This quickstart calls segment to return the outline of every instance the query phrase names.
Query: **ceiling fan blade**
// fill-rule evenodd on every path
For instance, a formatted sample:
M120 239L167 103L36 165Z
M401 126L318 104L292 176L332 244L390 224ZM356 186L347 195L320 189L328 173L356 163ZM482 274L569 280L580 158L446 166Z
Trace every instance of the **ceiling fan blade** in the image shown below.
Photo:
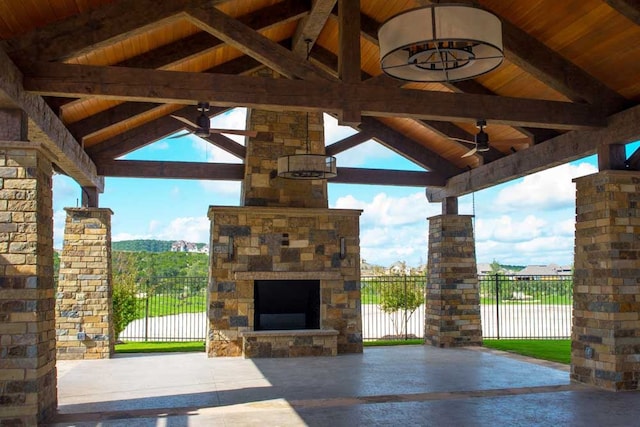
M241 135L253 137L257 136L258 132L256 131L233 129L211 128L210 131L212 133L223 133L235 135Z
M470 144L476 145L475 144L477 143L474 141L457 138L451 137L448 138L450 139L459 142Z
M170 116L190 126L191 127L197 128L198 126L198 125L183 117L181 117L176 115L172 115Z
M469 157L473 155L477 152L477 147L475 147L469 151L465 154L460 157L462 158Z
M183 137L194 133L192 131L188 131L181 134L176 135L168 137L167 139L174 139Z
M496 145L504 145L508 146L521 145L531 145L532 142L530 138L520 138L516 139L493 140L489 144Z

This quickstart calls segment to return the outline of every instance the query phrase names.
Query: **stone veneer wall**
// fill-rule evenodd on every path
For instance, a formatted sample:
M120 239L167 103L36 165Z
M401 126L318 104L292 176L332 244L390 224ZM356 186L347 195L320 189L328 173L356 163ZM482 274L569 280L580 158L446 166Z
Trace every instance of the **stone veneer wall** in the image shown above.
M574 280L574 308L571 361L571 379L612 390L638 390L640 377L640 173L628 171L604 171L596 174L575 179L577 189Z
M321 304L321 329L336 329L339 333L337 339L338 353L362 353L362 328L360 303L359 216L362 211L298 208L210 207L209 214L212 224L212 232L208 308L210 327L207 342L208 356L238 356L242 354L242 339L238 333L253 330L254 300L254 280L301 279L320 280ZM345 237L347 252L344 260L339 257L339 237Z
M56 295L56 311L57 359L86 359L109 358L114 351L115 338L113 328L112 288L111 283L111 210L104 208L66 208L67 215L66 219L63 250L60 259L59 283ZM84 337L78 334L84 332Z
M307 136L310 144L309 150L310 154L325 154L323 118L322 113L307 113L296 111L273 111L250 109L247 113L247 128L260 132L255 138L248 138L244 180L241 197L243 206L280 206L318 208L328 208L326 180L297 180L278 178L272 178L272 173L277 171L277 160L280 156L306 153ZM275 78L279 77L277 73L265 68L257 75ZM307 120L310 126L307 131Z
M52 164L35 143L18 144L32 148L17 148L9 143L0 143L0 425L36 425L46 420L54 414L57 406L55 353L53 258Z
M425 326L425 341L433 346L446 347L482 345L482 333L480 311L480 299L478 285L474 235L471 215L440 215L429 219L428 279L427 286Z

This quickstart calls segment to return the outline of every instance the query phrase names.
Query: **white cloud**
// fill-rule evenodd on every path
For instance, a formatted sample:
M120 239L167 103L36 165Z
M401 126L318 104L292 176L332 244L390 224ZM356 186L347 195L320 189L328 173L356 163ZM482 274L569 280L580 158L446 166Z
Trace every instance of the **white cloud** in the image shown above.
M575 203L575 186L571 179L597 172L597 168L587 163L581 163L577 165L567 164L562 165L524 177L521 181L503 188L498 194L495 201L496 208L502 211L520 211L524 209L551 210L572 207Z
M427 217L440 213L440 204L428 204L423 193L419 192L403 197L392 197L385 193L377 193L370 202L357 199L353 194L337 198L334 208L349 209L360 209L364 211L360 220L361 233L360 237L361 257L371 263L388 266L396 261L405 261L410 265L416 265L426 261L428 226Z
M440 213L440 205L428 203L423 193L415 193L409 196L396 198L390 196L385 193L379 193L374 196L372 201L368 203L357 199L352 195L341 197L336 200L336 208L353 209L363 209L364 212L361 218L361 224L367 226L394 226L421 223L419 224L425 224L427 217Z
M521 221L516 221L511 216L503 215L498 218L488 219L477 219L475 226L476 238L478 241L493 240L500 242L519 242L535 238L540 236L544 233L547 226L547 222L533 215L529 215Z

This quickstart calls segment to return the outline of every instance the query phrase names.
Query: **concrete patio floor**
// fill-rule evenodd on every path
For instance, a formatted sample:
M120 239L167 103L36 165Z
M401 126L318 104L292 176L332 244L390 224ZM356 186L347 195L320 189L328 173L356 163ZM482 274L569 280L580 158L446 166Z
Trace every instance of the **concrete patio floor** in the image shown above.
M367 347L364 354L318 358L276 359L208 358L202 353L119 355L110 360L58 361L59 413L52 426L357 426L520 426L543 425L584 426L627 426L640 424L640 392L613 393L570 383L567 367L480 349L441 349L425 346Z

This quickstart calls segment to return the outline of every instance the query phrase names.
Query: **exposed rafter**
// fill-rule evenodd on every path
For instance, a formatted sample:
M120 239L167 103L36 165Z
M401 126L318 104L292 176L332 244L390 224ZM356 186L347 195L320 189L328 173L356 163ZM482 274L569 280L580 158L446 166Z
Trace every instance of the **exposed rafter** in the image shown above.
M187 9L190 22L248 55L281 74L291 78L295 77L309 80L322 81L322 76L312 65L300 60L293 52L281 46L239 21L234 19L217 9L212 5L198 5Z
M325 151L328 156L334 156L349 149L359 145L371 139L372 139L373 135L368 132L362 131L355 134L345 138L330 145L326 147Z
M114 159L176 132L185 126L170 116L165 116L157 120L129 130L115 137L96 145L87 148L87 152L91 157L95 159L99 158ZM186 116L193 112L193 107L184 107L183 109L176 111L176 115ZM212 108L208 113L212 115L218 114L226 110L225 108Z
M607 4L620 13L626 17L637 25L640 25L640 2L637 0L604 0Z
M115 177L153 178L193 179L210 180L241 181L244 177L244 164L230 164L195 162L141 161L133 160L101 160L97 162L98 171L102 174ZM338 168L338 176L329 182L336 183L381 185L392 185L420 187L444 185L445 178L433 172L349 168Z
M103 67L53 63L47 64L37 63L30 66L24 80L25 89L41 95L79 97L90 94L110 99L137 101L151 101L180 104L192 104L194 99L206 99L214 105L231 107L246 106L261 108L302 108L314 111L340 112L347 105L360 105L362 115L381 117L398 116L418 119L452 121L475 121L479 116L498 124L527 124L538 127L562 129L592 129L604 126L606 120L597 109L588 105L551 101L456 93L448 93L383 87L378 85L348 84L328 80L319 86L315 81L293 80L196 73L136 69L120 67Z
M239 181L244 178L244 164L228 164L197 162L176 162L154 161L114 160L100 160L96 162L99 173L109 176L118 177L153 178L190 179L212 180Z
M550 140L496 161L488 165L482 166L449 179L446 186L440 189L427 189L427 196L430 201L435 202L443 201L447 197L456 197L496 185L529 174L551 167L587 156L595 153L599 146L614 144L626 144L640 139L640 105L609 117L608 127L593 131L575 131L566 133Z
M117 1L86 13L80 14L36 30L16 39L5 41L5 49L12 58L37 58L44 61L58 61L80 56L94 49L118 42L132 36L143 32L150 28L156 27L185 17L184 10L187 6L202 4L208 4L215 5L225 0L179 0L158 2L154 0L136 0L135 2ZM80 29L87 29L87 31L77 31Z
M23 109L43 133L48 137L41 141L56 157L55 162L63 171L73 177L81 186L94 187L102 192L104 185L103 179L97 175L95 166L79 144L41 97L27 92L23 88L21 83L23 78L19 70L7 55L0 48L0 92L5 104L11 102L15 108Z
M455 92L464 93L490 95L496 95L494 93L477 82L473 80L469 80L453 83L441 83L446 87ZM375 45L379 45L377 34L380 24L369 16L362 14L360 15L361 27L361 35L370 42ZM541 142L550 138L559 135L556 131L549 129L523 128L515 125L514 128L532 138L536 142ZM407 82L392 78L383 73L369 79L367 83L400 87L404 86ZM447 136L464 139L468 139L467 137L454 134L450 134ZM426 125L433 128L433 123L427 121ZM436 125L434 131L441 133ZM431 2L426 1L420 3L427 4ZM497 156L497 153L493 153L493 157Z
M304 18L299 24L293 37L292 46L292 51L299 57L306 57L307 45L307 39L312 47L315 43L337 1L338 0L315 0L308 16Z

